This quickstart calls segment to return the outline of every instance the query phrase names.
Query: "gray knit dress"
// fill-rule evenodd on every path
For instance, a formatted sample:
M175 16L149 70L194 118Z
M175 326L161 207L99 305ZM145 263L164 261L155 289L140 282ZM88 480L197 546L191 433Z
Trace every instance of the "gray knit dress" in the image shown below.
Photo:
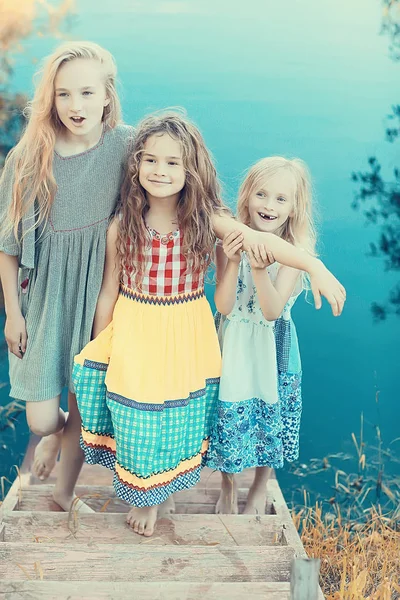
M0 250L11 255L18 255L20 260L19 283L19 296L21 309L26 321L28 339L26 352L22 360L9 353L11 391L9 396L26 401L41 401L56 397L66 385L72 391L71 371L74 357L90 340L97 299L101 287L104 264L107 227L118 198L130 145L133 138L133 128L122 124L113 129L105 128L98 144L86 152L67 157L54 153L53 171L57 185L57 192L48 222L41 232L33 232L24 237L22 244L18 246L13 236L0 240ZM10 202L13 182L13 168L8 168L0 192L0 198L2 213Z

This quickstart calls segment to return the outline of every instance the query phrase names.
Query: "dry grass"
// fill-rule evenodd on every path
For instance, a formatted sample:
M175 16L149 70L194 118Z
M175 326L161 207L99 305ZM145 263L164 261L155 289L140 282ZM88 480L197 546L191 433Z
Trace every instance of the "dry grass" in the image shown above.
M373 507L365 517L365 523L343 521L339 511L333 519L330 513L324 516L318 503L314 508L305 508L294 514L294 521L301 533L301 538L309 557L321 559L320 583L327 600L392 600L400 598L400 538L399 523L389 517L385 517Z
M310 558L321 558L320 584L327 600L400 600L400 477L392 474L399 462L392 449L399 440L395 440L384 450L379 426L376 429L376 445L366 446L363 433L364 423L362 414L359 438L353 433L351 437L355 447L357 463L356 472L347 473L332 466L332 458L341 458L340 455L313 462L309 472L315 475L332 470L334 482L332 495L326 502L318 502L310 508L309 494L304 492L304 507L293 511L293 519L300 533L305 548Z
M15 434L15 426L14 422L16 418L21 412L25 411L25 404L22 403L16 400L12 400L7 404L3 406L0 405L0 431L10 427Z

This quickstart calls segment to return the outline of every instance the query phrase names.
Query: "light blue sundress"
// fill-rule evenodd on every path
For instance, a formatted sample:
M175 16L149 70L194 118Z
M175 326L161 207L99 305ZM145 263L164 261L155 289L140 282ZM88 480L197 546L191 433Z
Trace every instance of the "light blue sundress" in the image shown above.
M226 317L217 316L217 323L223 358L218 405L212 430L206 465L214 469L230 473L237 473L249 467L268 466L274 468L282 467L285 459L290 462L298 458L299 448L299 432L302 406L301 391L301 363L296 330L291 315L291 309L302 288L300 282L291 296L279 318L272 322L265 319L259 304L249 262L244 252L239 269L236 301L232 312ZM273 282L276 278L280 265L275 263L267 269Z

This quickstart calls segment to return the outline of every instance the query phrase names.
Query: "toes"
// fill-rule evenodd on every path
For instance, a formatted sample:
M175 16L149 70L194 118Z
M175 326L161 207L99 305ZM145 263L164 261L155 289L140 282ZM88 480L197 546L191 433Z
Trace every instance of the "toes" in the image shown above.
M145 527L143 523L141 521L138 526L137 533L141 535L143 535L145 532Z
M154 530L154 526L152 524L151 526L147 526L143 533L143 534L145 537L149 537L153 534Z

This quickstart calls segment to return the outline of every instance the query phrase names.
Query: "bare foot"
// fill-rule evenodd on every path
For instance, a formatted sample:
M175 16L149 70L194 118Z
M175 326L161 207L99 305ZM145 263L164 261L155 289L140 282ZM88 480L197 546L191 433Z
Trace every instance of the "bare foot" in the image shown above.
M60 494L55 491L53 493L53 498L54 502L58 504L65 512L76 511L80 514L94 513L95 511L86 504L80 498L75 495L68 497Z
M243 511L243 514L261 515L265 514L266 503L267 497L266 489L266 485L258 485L254 484L249 491L247 500L246 505Z
M238 514L237 484L233 474L225 473L221 473L222 477L221 482L221 490L219 498L216 505L215 512L218 514Z
M158 511L158 506L151 506L149 507L135 507L130 510L126 518L128 525L137 533L146 537L150 537L153 533L155 524L157 519Z
M43 481L48 478L56 463L58 455L60 450L62 433L62 430L58 432L42 438L35 449L32 470L33 474Z
M159 516L167 516L175 513L175 502L173 497L172 495L168 497L168 499L159 506Z

